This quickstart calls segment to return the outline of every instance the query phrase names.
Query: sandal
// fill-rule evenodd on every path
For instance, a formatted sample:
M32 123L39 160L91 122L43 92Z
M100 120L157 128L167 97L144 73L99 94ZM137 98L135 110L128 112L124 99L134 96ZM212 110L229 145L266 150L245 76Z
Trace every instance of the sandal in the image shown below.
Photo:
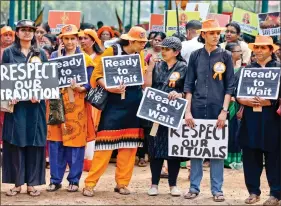
M140 158L139 163L138 161L138 166L141 167L146 167L147 165L147 164L144 158Z
M94 195L94 188L92 187L86 187L84 188L83 189L82 194L85 196L89 197L93 197Z
M50 183L46 190L49 192L53 192L61 188L63 186L60 184Z
M114 192L117 192L122 195L129 195L130 194L130 190L128 190L126 186L117 186L114 188Z
M188 192L184 194L184 198L187 199L195 199L199 194L200 193Z
M255 194L250 194L250 195L245 201L246 204L253 204L259 201L260 201L260 197Z
M271 196L262 204L265 205L276 205L277 206L279 204L279 200L273 196Z
M34 197L36 196L40 196L40 191L36 190L32 185L32 190L28 191L30 190L27 190L27 194Z
M213 196L213 200L216 202L221 202L225 201L224 195L221 193L219 193Z
M68 192L77 192L79 188L79 187L78 183L69 183L69 185L67 189Z
M20 190L16 190L16 187L15 187L11 189L5 194L8 196L15 196L21 192L21 187Z

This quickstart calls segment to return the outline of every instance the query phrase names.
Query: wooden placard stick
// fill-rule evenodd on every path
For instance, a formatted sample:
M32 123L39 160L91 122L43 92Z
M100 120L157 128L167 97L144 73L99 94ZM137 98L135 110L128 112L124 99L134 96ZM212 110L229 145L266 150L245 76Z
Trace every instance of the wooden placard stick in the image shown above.
M152 136L156 136L158 130L159 124L160 123L153 123L152 130L151 128L150 135Z
M123 93L121 93L121 100L125 99L125 92Z
M67 88L69 99L69 100L71 103L75 102L74 94L73 90L69 87Z
M262 106L255 106L257 107L253 107L253 112L262 112Z

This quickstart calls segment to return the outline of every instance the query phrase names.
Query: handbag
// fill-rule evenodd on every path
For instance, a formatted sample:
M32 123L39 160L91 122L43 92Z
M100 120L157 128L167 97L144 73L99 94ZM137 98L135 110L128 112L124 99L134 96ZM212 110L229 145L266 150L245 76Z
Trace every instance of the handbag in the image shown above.
M102 87L99 85L98 84L96 88L91 88L86 95L85 100L91 104L94 107L100 110L103 110L105 107L107 103L108 92Z
M100 110L103 110L105 107L107 103L108 93L104 88L99 85L98 84L96 88L91 88L86 95L85 100L89 102L92 106ZM114 56L118 55L122 55L122 50L120 44L114 44L116 45L112 45L113 50L113 54Z
M65 122L65 118L64 103L61 94L59 99L55 99L49 100L49 104L50 112L48 122L47 124L50 125L56 125L61 124Z

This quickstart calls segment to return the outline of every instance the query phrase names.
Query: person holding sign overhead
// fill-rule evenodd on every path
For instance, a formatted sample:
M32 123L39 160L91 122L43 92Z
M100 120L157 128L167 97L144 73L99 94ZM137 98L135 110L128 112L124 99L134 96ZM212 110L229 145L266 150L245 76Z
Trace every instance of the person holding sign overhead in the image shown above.
M186 98L189 102L186 112L185 117L186 125L192 128L196 126L193 119L217 119L217 128L223 128L227 119L229 103L234 92L234 72L232 60L230 52L222 49L218 46L221 31L225 30L227 28L220 27L217 21L210 19L202 22L202 29L198 30L200 33L199 40L206 45L203 48L195 51L191 54L188 66L188 71L186 76L184 90L187 94ZM224 159L211 159L210 162L211 188L212 195L215 202L220 202L224 201L224 197L222 189L224 166ZM194 159L191 159L190 184L190 189L185 193L184 197L187 199L193 199L197 197L200 191L200 184L203 174L202 159L198 158Z
M163 61L158 62L156 63L152 56L150 60L150 64L147 68L146 81L147 79L146 86L151 86L156 89L169 93L169 99L183 98L184 96L183 90L184 86L184 81L186 76L187 70L187 66L186 62L182 57L180 52L182 47L181 41L176 37L166 37L161 44L162 50ZM168 157L168 127L160 125L155 137L151 136L148 137L148 149L150 157L150 165L152 176L152 183L151 187L148 191L148 195L153 196L158 195L158 186L160 178L161 170L165 158L168 163L168 180L170 188L170 192L172 196L180 196L181 194L180 190L177 187L177 179L180 168L180 163L183 158Z
M40 192L33 187L36 186L45 184L45 150L47 130L46 121L46 110L45 101L38 101L36 97L34 97L29 101L21 101L19 102L15 99L11 100L10 104L14 104L14 109L13 113L5 113L3 132L3 159L2 182L4 183L15 184L15 187L9 190L5 195L14 196L20 193L22 185L27 184L27 193L31 196L39 196ZM15 39L15 43L11 46L4 50L2 63L21 63L46 62L48 61L44 51L38 48L35 37L35 32L36 28L34 22L30 20L19 20L16 26Z
M48 125L48 134L47 139L49 142L49 157L51 178L49 186L47 187L47 191L52 192L61 188L61 184L67 165L69 165L70 170L67 179L69 181L69 185L67 191L72 192L78 191L79 181L82 174L84 158L85 147L88 137L89 124L87 124L88 118L87 109L85 105L85 97L86 93L90 88L90 84L78 85L77 86L76 81L72 80L71 87L62 88L61 91L65 113L65 122L57 125ZM78 30L76 26L71 24L68 24L63 27L59 38L61 38L62 42L59 47L58 51L51 53L51 59L63 56L69 56L80 53L82 52L78 46ZM88 55L84 54L86 61L88 80L93 70L93 63L91 59ZM93 127L91 131L94 131Z
M263 157L265 157L265 166L267 178L270 189L270 196L263 205L278 205L278 202L281 198L281 188L280 165L280 116L278 116L277 111L279 104L278 100L271 100L258 97L252 98L239 98L237 99L240 104L244 106L243 119L242 117L240 134L239 138L243 153L243 162L245 182L250 196L245 201L246 204L253 204L259 201L261 192L260 189L260 179L263 168ZM280 48L274 44L272 38L268 36L260 36L258 35L254 43L250 43L249 48L256 54L257 61L247 66L246 68L264 68L265 71L269 67L276 67L280 68L281 64L275 60L274 52ZM262 108L258 111L252 109L258 107ZM280 97L280 87L279 89L279 99Z
M106 89L108 93L107 102L103 111L102 112L97 134L95 146L95 151L92 163L92 166L85 181L85 187L83 190L83 195L88 196L94 196L94 189L99 179L106 169L110 159L113 150L118 149L117 161L116 166L117 166L115 179L117 184L114 191L124 195L130 194L130 190L127 188L132 176L137 148L142 145L144 133L140 126L140 119L136 117L136 115L142 96L142 87L139 85L126 87L122 82L120 86ZM140 54L141 68L144 69L144 55L143 51L147 41L146 32L143 28L135 26L137 27L132 27L128 33L121 36L119 42L115 45L106 49L102 55L102 57L111 57L117 55L129 55L138 53ZM94 88L98 84L105 89L105 84L102 59L100 59L95 69L91 78L91 84ZM121 94L126 92L126 99L121 99ZM132 65L126 70L134 69Z

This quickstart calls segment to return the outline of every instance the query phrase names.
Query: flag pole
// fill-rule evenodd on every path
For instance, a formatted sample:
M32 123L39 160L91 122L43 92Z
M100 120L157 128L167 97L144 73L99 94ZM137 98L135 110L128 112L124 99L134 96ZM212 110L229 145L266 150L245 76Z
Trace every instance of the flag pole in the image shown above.
M176 1L176 12L177 26L177 31L179 37L180 35L179 22L179 18L178 5Z

